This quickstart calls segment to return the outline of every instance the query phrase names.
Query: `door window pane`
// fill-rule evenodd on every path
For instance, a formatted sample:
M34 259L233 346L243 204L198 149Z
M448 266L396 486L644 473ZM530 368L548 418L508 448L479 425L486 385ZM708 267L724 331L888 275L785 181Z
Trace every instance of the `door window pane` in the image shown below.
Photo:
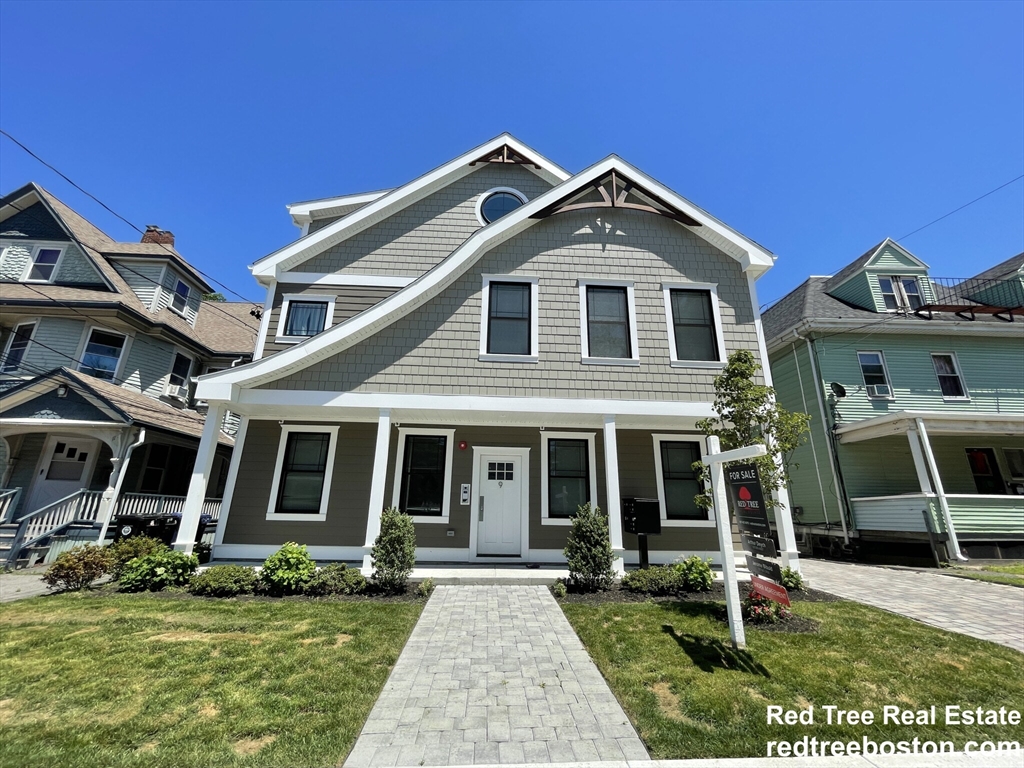
M34 323L20 324L15 329L7 353L0 371L5 372L9 372L16 371L20 366L28 347L35 326Z
M285 335L307 337L315 335L324 330L328 306L327 302L298 302L294 301L289 303L288 316L286 322Z
M31 281L52 281L53 274L61 253L60 249L41 248L36 252L33 264L28 275L27 279Z
M548 509L549 517L572 517L576 512L578 507L590 501L589 464L588 440L568 439L551 439L548 443Z
M492 283L490 285L488 341L487 352L493 354L504 354L527 355L531 354L530 343L531 285L520 283Z
M305 433L293 432L288 434L281 476L277 509L277 513L319 513L320 511L330 438L328 433Z
M630 338L627 289L623 287L587 287L587 311L589 356L601 358L632 358Z
M711 292L702 290L670 290L670 296L675 338L677 360L719 361L717 337L712 306Z
M447 436L407 435L403 460L403 471L400 501L400 508L408 514L431 516L439 516L443 515L444 481L447 447Z
M662 466L663 483L665 494L666 515L668 519L699 520L708 520L707 511L696 505L695 498L702 490L697 474L691 465L701 459L698 443L688 442L662 441L660 445Z
M113 380L125 341L125 336L97 330L93 330L83 356L79 371L107 380Z

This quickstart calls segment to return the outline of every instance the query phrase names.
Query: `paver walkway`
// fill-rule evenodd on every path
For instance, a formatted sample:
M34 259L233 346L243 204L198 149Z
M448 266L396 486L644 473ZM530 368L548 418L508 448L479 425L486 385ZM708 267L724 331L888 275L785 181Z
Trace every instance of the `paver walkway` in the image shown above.
M44 569L33 569L35 570L12 573L0 574L0 604L51 593L48 587L42 580L41 575Z
M905 616L943 629L994 642L1024 652L1024 589L912 570L905 570L821 560L801 559L801 570L814 588Z
M538 586L438 586L431 597L345 764L346 768L376 768L380 766L432 766L513 763L551 763L642 760L650 759L632 725L546 587Z

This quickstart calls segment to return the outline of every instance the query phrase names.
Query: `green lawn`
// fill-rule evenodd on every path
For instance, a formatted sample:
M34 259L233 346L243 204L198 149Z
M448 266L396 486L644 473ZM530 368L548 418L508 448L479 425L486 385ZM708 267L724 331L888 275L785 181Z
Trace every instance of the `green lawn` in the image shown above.
M0 766L54 765L103 768L121 766L184 768L188 766L338 766L347 755L422 609L422 603L190 600L149 596L68 594L0 605Z
M953 567L952 572L959 576L995 583L1024 586L1024 563L1007 563L1009 564L975 567Z
M1020 726L936 727L914 725L824 726L822 705L875 710L880 724L884 704L916 709L934 705L958 704L971 707L1024 709L1024 656L1004 647L932 628L856 603L795 603L795 613L822 622L815 634L787 634L747 629L748 650L732 651L727 626L713 617L714 603L647 603L627 604L562 604L564 611L656 759L765 756L768 740L798 740L805 735L822 739L952 739L961 750L966 739L1022 740ZM815 727L766 724L769 703L795 709L816 704Z

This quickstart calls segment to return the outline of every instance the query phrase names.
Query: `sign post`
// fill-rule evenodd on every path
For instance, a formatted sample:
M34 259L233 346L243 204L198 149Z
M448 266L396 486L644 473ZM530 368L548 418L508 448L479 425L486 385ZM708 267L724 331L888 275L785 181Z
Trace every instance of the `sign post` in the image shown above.
M707 441L707 454L701 461L710 468L712 489L725 586L729 628L733 647L739 649L746 647L732 539L732 534L726 490L724 463L767 455L767 450L764 445L754 445L729 451L724 453L720 452L720 439L716 436L708 436Z

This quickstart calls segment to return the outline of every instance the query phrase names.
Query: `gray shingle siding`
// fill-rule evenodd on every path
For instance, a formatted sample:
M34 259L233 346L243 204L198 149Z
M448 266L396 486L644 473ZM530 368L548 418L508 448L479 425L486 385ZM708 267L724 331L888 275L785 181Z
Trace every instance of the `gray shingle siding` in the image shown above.
M54 317L41 317L38 322L23 359L25 372L35 374L63 366L74 369L78 367L77 355L85 326L85 321Z
M3 256L0 260L0 279L11 281L21 281L31 256L32 246L27 243L18 243L7 246L4 250Z
M93 285L102 284L103 280L75 243L67 243L53 282L60 284L74 284ZM21 281L25 275L35 243L31 242L9 244L4 250L3 257L0 261L0 280Z
M531 199L547 191L552 186L520 165L487 164L472 173L400 211L394 215L292 268L297 271L319 273L347 272L361 274L387 274L395 276L417 277L437 264L482 226L475 213L475 207L480 194L492 188L501 186L515 188Z
M142 302L148 307L153 307L155 296L159 288L164 265L158 264L134 263L124 264L111 260L112 265Z
M661 281L717 282L727 353L742 348L757 352L757 338L747 281L738 263L681 226L666 218L629 211L608 212L597 223L591 211L558 215L541 222L489 252L441 294L360 344L296 373L268 384L264 388L283 389L602 399L712 401L714 370L671 368ZM539 275L539 364L479 362L479 350L482 274ZM640 366L581 365L579 278L620 279L634 281Z
M137 334L132 341L121 375L124 387L155 398L163 395L166 378L170 369L175 346Z
M70 240L67 234L42 203L36 202L5 220L0 225L0 232L18 232L22 236L29 239L64 242Z
M62 419L86 421L111 421L110 417L90 403L77 391L70 389L63 398L58 396L56 390L41 395L4 411L4 419Z

